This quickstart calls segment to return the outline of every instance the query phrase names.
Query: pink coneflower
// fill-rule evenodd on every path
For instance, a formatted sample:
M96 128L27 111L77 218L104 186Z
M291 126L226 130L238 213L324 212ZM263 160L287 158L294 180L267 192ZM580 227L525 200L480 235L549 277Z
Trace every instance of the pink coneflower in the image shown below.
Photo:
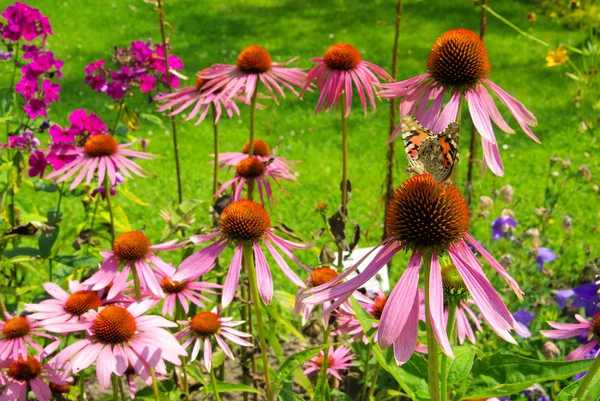
M0 380L0 384L6 385L0 397L0 401L28 401L27 393L29 389L35 394L37 400L42 401L49 401L52 397L52 388L65 387L69 384L63 379L58 371L53 368L47 363L41 363L40 359L44 355L32 356L27 355L18 357L13 360L7 360L0 362L0 376L4 376L4 380Z
M473 344L476 344L476 337L470 322L473 322L478 332L483 332L481 324L477 316L470 307L476 303L472 300L468 300L467 302L462 302L457 306L456 313L456 326L458 342L462 345L467 337ZM447 318L447 310L445 315Z
M175 334L176 338L181 341L185 340L182 346L187 349L193 342L194 344L191 354L191 360L195 360L202 348L203 350L203 360L206 368L210 373L213 356L211 340L214 339L217 344L230 359L235 359L231 350L225 341L225 339L241 346L250 347L254 345L242 339L242 337L248 338L253 336L233 328L245 323L242 321L235 321L230 317L223 317L216 313L216 308L211 312L201 312L197 314L188 321L180 321L179 323L186 326L183 330Z
M547 322L554 330L541 330L540 333L549 338L556 339L560 339L587 336L587 343L571 352L565 359L570 360L583 359L595 347L600 343L600 313L596 313L589 321L578 314L574 316L579 323L575 324L552 322ZM600 356L600 348L593 357L596 358Z
M285 67L296 58L284 63L274 63L270 55L263 47L253 45L245 48L239 55L235 65L215 64L206 71L202 73L202 77L209 81L204 84L203 89L209 94L220 91L219 97L227 101L239 94L245 94L248 103L256 92L259 79L263 84L277 105L278 103L275 91L285 98L283 88L288 89L297 96L299 95L293 86L302 87L306 81L307 74L300 69Z
M305 325L308 321L315 307L315 305L306 304L302 302L306 295L306 289L321 286L338 276L339 274L336 270L328 266L323 266L313 270L305 282L305 286L298 291L295 298L295 318L302 314L302 325ZM322 323L325 328L328 325L329 319L329 313L323 315ZM351 304L349 302L344 304L346 308L351 308ZM322 308L327 308L330 303L324 303Z
M265 198L270 205L273 200L273 192L268 178L272 179L283 192L287 193L278 180L295 181L295 176L291 175L268 162L263 162L259 157L247 157L238 162L235 167L236 171L235 177L225 182L214 196L217 196L231 186L234 200L240 200L242 195L242 190L251 182L255 183L263 206L265 203Z
M40 354L50 354L58 348L60 341L57 337L44 333L40 330L44 330L39 323L26 316L12 316L5 311L5 316L6 320L0 320L0 362L9 359L16 360L20 357L27 358L28 354L28 345L32 347ZM49 339L54 341L44 348L39 345L33 340L33 336Z
M128 149L132 144L118 144L110 134L98 134L90 137L83 147L75 146L64 148L55 152L61 157L74 157L76 158L45 177L52 178L59 177L56 182L62 182L67 180L78 173L76 177L71 184L69 189L72 190L85 179L86 184L90 184L96 172L98 176L98 185L104 185L104 178L107 174L111 184L116 185L116 171L120 172L127 177L131 177L131 173L144 178L146 171L126 157L150 159L154 156L149 154Z
M153 251L165 251L178 249L185 245L185 242L179 243L175 240L159 244L152 245L149 239L141 231L130 231L122 234L117 237L113 245L113 249L99 252L104 259L99 271L89 278L82 284L92 286L92 290L99 290L113 284L108 292L107 299L111 300L121 292L127 285L130 271L135 269L135 273L139 276L141 287L161 298L165 296L153 271L161 271L163 275L171 277L176 270L153 253ZM123 271L119 272L119 266L124 265Z
M165 103L156 111L163 112L175 108L168 116L173 116L179 114L194 105L192 110L184 120L187 121L192 119L198 115L195 125L199 125L205 118L212 105L214 105L216 113L214 123L218 123L224 109L229 118L232 118L234 114L240 115L240 110L232 98L229 99L222 97L220 91L215 91L211 93L204 92L204 87L208 80L204 78L202 74L209 70L205 69L197 73L195 85L191 86L183 87L171 93L162 93L155 97L158 102ZM245 98L235 97L240 101L247 102Z
M333 376L337 379L341 381L342 379L339 373L340 370L346 370L353 365L349 362L354 359L354 355L351 352L350 348L343 346L339 346L338 348L330 347L328 352L327 365L327 373ZM304 372L304 374L309 374L316 371L320 371L324 360L324 350L319 355L308 361L304 364L309 367Z
M91 310L96 310L105 303L102 298L102 294L91 290L89 286L83 285L76 281L70 281L69 286L70 294L65 291L55 283L48 282L43 285L47 293L51 295L53 299L49 299L36 304L25 304L25 310L35 313L28 315L29 318L37 321L43 326L51 324L67 322L77 322L81 316Z
M206 282L202 282L192 281L197 278L191 278L187 280L179 281L173 279L175 269L171 275L166 275L161 271L157 269L156 274L161 278L160 285L165 295L162 311L163 315L173 316L177 302L181 305L186 314L189 312L189 301L202 308L206 308L204 302L212 302L202 293L211 294L219 294L212 289L221 289L222 285Z
M259 139L254 140L253 156L257 158L264 163L270 163L268 164L282 173L280 174L287 175L293 177L297 176L295 170L290 167L289 165L297 163L278 156L273 154L268 143ZM221 153L217 156L221 167L235 167L240 162L248 157L249 149L249 141L247 141L243 148L243 152L233 152Z
M271 226L271 219L263 206L256 202L249 200L240 200L232 203L222 212L219 221L219 230L212 234L191 237L190 240L195 243L202 243L216 238L215 242L190 256L182 262L172 278L177 281L182 281L205 274L214 267L214 262L222 252L226 248L231 244L235 246L235 251L228 272L221 299L223 308L228 306L234 298L238 285L240 275L243 243L247 242L252 244L256 267L258 288L261 298L265 304L270 304L273 294L273 283L269 266L260 245L262 241L275 261L287 278L295 284L301 287L306 286L303 282L291 269L281 255L277 252L276 248L283 252L286 256L310 273L310 269L300 263L292 253L293 249L311 248L313 244L300 244L288 241L275 235Z
M519 286L497 261L467 232L469 225L469 212L463 197L455 187L435 182L430 175L418 175L407 180L398 187L388 208L387 229L391 235L383 241L372 262L357 276L344 283L339 282L360 266L368 255L347 271L323 286L308 290L314 294L304 302L315 304L337 299L330 308L335 308L372 277L397 253L403 249L411 250L412 254L407 268L389 296L382 314L378 335L378 342L383 349L395 344L396 360L406 361L412 354L417 343L419 313L420 309L418 282L423 252L432 252L430 275L430 315L432 328L438 343L447 355L453 356L447 336L444 315L444 303L442 277L438 256L447 251L484 318L496 333L509 342L517 344L509 334L510 330L520 331L519 326L485 275L477 258L467 244L471 244L511 286L518 296L523 296Z
M381 84L375 74L386 80L392 80L391 76L379 66L363 60L358 50L350 44L340 43L329 47L322 58L312 58L312 62L321 63L309 72L303 92L310 86L315 79L321 92L315 113L324 110L330 110L333 106L337 107L341 100L343 92L345 92L346 112L344 117L348 117L350 113L354 86L361 101L365 116L367 112L367 103L366 98L367 96L373 109L376 110L375 95L375 86Z
M533 114L522 104L487 78L491 69L487 51L483 42L476 33L467 29L454 29L445 32L435 43L427 61L427 73L400 82L381 85L385 89L379 93L384 98L402 97L400 104L400 118L414 113L422 125L436 132L440 132L457 119L462 94L466 99L473 122L481 136L485 162L495 175L503 175L503 167L491 121L506 133L515 133L502 117L484 84L492 91L509 110L525 133L535 141L540 142L529 127L537 126L537 121ZM440 114L445 93L449 93L451 97L444 109ZM391 141L402 132L399 125L388 140ZM429 99L434 101L428 106Z
M188 355L170 332L163 328L168 327L176 327L178 325L159 316L143 314L156 304L152 299L139 302L130 304L127 308L116 305L103 306L97 311L91 310L76 323L65 323L54 325L51 330L61 332L86 331L87 336L62 350L52 361L57 367L65 369L65 375L71 372L77 373L96 362L96 372L100 385L104 388L109 387L111 375L123 376L130 365L143 377L151 365L158 371L164 371L164 361L180 366L179 357Z

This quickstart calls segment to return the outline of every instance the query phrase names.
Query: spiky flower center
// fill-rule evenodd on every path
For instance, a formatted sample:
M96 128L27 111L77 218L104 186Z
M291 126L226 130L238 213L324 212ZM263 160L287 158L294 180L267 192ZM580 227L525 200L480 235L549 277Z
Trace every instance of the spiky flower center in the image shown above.
M243 74L262 73L269 71L272 65L272 59L269 53L264 48L254 45L245 48L239 55L236 62L237 67Z
M90 157L94 157L109 156L113 155L117 152L118 146L117 141L110 135L106 134L92 135L86 142L84 147L86 155Z
M325 53L324 57L324 61L327 66L332 69L349 71L355 69L358 65L362 58L358 50L354 46L343 43L335 44L329 47Z
M49 387L52 393L59 394L68 394L70 391L70 386L69 384L61 385L56 384L51 382L49 382Z
M262 161L255 157L249 157L242 160L236 165L236 171L238 175L244 178L255 178L263 175L265 170L265 165Z
M590 334L592 334L596 339L600 339L600 312L595 314L591 321L590 329Z
M442 267L441 271L442 277L442 283L445 297L447 301L456 304L466 300L470 297L470 293L454 264L451 264L446 266Z
M102 305L102 301L95 292L91 291L78 291L70 295L65 304L64 310L69 313L76 316L80 316L92 309L96 310Z
M376 298L373 306L371 315L376 319L380 320L385 306L387 302L388 296L380 298Z
M107 344L117 344L126 342L133 338L137 327L135 319L131 313L121 306L113 305L109 305L100 311L98 315L95 319L92 325L92 329L97 339L101 342Z
M270 217L262 205L250 200L239 200L230 204L222 213L219 220L221 231L229 237L238 240L255 240L260 239L263 235L271 226L271 222Z
M42 367L39 361L34 358L29 356L25 359L19 356L18 361L12 361L9 367L8 376L18 381L27 381L32 380L36 378L40 375L42 371Z
M408 179L397 188L388 207L388 216L386 222L388 232L408 247L416 250L420 250L433 247L442 251L462 239L463 233L467 231L469 226L469 214L467 205L459 190L455 186L435 182L431 175L418 175Z
M471 87L490 74L491 68L487 51L483 42L477 34L470 30L461 28L447 31L440 37L436 41L428 58L427 67L428 72L432 75L435 80L445 86L457 88Z
M324 355L322 354L321 354L316 358L315 362L317 366L321 367L323 364L324 359ZM334 361L332 356L328 356L327 360L328 360L327 366L330 367L331 367Z
M131 232L126 232L118 236L113 246L113 251L119 260L123 263L133 262L144 259L148 253L151 245L150 241L141 231L129 231Z
M270 147L267 142L264 141L259 139L255 139L254 142L254 146L253 153L255 156L259 156L268 157L271 155L271 151ZM244 145L243 149L243 153L248 154L249 152L250 143L248 140Z
M217 333L221 327L220 316L217 314L210 312L200 312L193 317L190 324L193 330L200 336L206 337L213 335Z
M181 292L187 288L187 286L188 282L186 281L178 282L180 281L171 281L169 278L165 277L161 280L160 284L163 291L167 294L177 294Z
M337 271L329 267L321 267L314 270L311 274L309 279L311 287L316 287L324 284L330 281L339 275Z
M20 338L25 336L29 334L31 330L30 325L26 317L22 316L18 316L11 319L7 320L3 329L3 334L6 339L9 340Z
M209 70L206 68L197 73L196 75L196 79L195 86L197 91L200 92L202 88L208 81L208 80L203 78L202 75L204 73Z

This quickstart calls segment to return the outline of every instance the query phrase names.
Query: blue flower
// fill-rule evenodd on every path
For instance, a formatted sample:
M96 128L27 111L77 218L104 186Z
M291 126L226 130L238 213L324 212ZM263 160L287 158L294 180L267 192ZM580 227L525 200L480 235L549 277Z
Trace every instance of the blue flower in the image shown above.
M537 264L538 262L538 267L539 271L543 273L543 268L545 263L553 261L557 259L557 256L551 249L543 247L540 247L537 254L536 259Z
M511 240L515 238L512 234L513 228L519 225L517 221L510 217L503 217L502 214L499 218L495 219L492 223L492 240L498 240L501 238L505 238Z
M572 289L556 291L556 300L560 308L565 309L568 299L573 298L572 306L579 308L583 307L585 310L585 315L588 317L593 317L596 313L600 313L600 298L598 294L596 284L594 283L586 283Z
M528 326L535 317L535 315L531 313L526 311L526 308L523 308L512 314L514 318L519 325L526 334L527 335L523 335L518 332L517 331L517 335L522 338L526 338L531 337L531 333L527 326Z

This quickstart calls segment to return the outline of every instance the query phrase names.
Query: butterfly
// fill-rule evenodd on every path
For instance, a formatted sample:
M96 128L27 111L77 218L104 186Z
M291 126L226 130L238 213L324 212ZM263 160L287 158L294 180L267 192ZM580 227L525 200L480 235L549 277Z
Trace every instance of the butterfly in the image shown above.
M436 135L430 130L422 126L413 116L408 115L403 117L401 123L401 127L405 150L409 163L409 167L406 171L417 174L431 174L435 181L442 183L448 181L452 173L455 163L459 160L458 147L458 139L460 131L459 124L455 122L450 123L444 131Z

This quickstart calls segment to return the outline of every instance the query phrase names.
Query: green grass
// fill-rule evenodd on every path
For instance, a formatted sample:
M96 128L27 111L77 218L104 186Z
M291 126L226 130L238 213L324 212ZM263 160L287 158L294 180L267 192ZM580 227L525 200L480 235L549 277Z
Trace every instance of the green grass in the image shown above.
M507 183L515 188L515 203L509 207L498 201L490 217L478 217L475 206L472 231L498 258L507 251L516 255L510 270L530 293L528 303L550 294L549 289L572 286L592 277L593 271L583 271L584 265L598 255L598 196L591 183L568 184L551 220L543 224L533 211L543 206L550 156L571 158L573 170L585 163L598 176L598 146L591 134L578 132L579 114L572 101L576 86L565 76L563 67L549 69L544 65L547 49L523 37L490 15L485 39L492 65L491 79L519 99L538 117L539 125L534 131L543 143L538 146L521 131L509 136L496 129L506 173L502 178L476 171L475 196L490 195ZM223 2L165 1L172 49L185 63L184 73L192 78L195 72L214 63L234 63L239 50L254 43L265 47L277 62L300 56L293 66L311 68L309 58L321 56L331 43L350 42L362 52L363 58L390 70L395 1L231 1ZM29 1L49 17L55 33L47 44L65 63L61 100L51 111L52 120L63 125L72 109L84 108L98 113L110 126L115 117L104 96L83 85L84 66L111 53L114 46L127 46L130 42L151 37L155 43L160 40L157 15L151 6L142 2L96 1L83 4L61 0ZM336 113L313 114L318 93L307 93L301 101L290 95L277 106L266 99L267 109L257 112L257 136L273 144L281 140L280 155L298 161L299 185L286 185L291 196L276 194L278 206L271 211L275 220L282 221L307 238L321 227L320 216L313 211L314 203L325 200L334 208L338 201L341 175L340 121ZM389 105L379 101L377 110L364 118L356 100L348 123L350 158L349 176L354 189L349 215L364 228L360 246L375 245L381 237L383 209L382 201ZM398 80L425 72L426 59L435 39L449 28L462 27L478 30L480 11L469 1L452 2L440 1L406 1L401 28ZM177 197L170 122L164 117L165 129L143 121L135 136L150 140L148 151L161 157L143 165L156 176L128 181L127 188L152 206L142 207L120 196L114 202L124 208L134 229L145 229L151 238L158 238L164 227L158 211L174 205ZM185 199L197 198L206 201L198 210L197 222L207 223L211 189L212 126L207 121L198 127L178 119ZM542 243L558 252L560 259L547 266L554 272L553 276L539 274L529 251L530 240L510 244L504 241L491 244L490 224L505 206L513 209L520 224L517 235L532 227L544 226ZM528 24L525 14L535 7L527 2L493 2L495 11L554 46L560 42L579 46L580 32L567 30L546 16L538 16L537 24ZM248 107L244 107L240 118L220 120L221 150L238 151L248 138ZM31 215L43 215L56 204L55 196L26 189L18 199L19 206ZM66 253L75 234L75 222L83 219L82 206L76 198L66 199L63 212L71 221L63 223L61 235ZM573 217L573 235L566 235L560 226L563 216L567 214ZM404 179L405 156L399 153L396 183ZM142 112L151 112L156 108L140 99L133 103ZM466 129L460 148L464 160L467 150ZM519 128L503 107L501 113L513 127ZM393 277L399 276L403 262L396 262ZM310 253L303 254L305 261L317 263ZM460 168L461 178L467 173L464 163ZM8 69L0 77L0 82L6 82ZM229 174L222 170L220 177L224 180Z

